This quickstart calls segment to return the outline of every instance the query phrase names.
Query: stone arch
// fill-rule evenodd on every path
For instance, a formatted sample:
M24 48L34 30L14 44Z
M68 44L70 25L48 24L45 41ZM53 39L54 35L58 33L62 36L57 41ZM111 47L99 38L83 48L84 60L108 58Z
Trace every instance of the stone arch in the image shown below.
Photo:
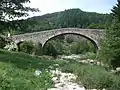
M59 35L66 34L76 34L84 37L91 41L95 46L95 48L96 46L99 51L100 49L101 40L104 38L103 32L104 34L104 30L98 29L87 29L73 28L60 28L62 29L57 29L42 31L40 32L28 33L17 35L15 35L11 37L14 42L17 43L21 42L22 41L28 41L32 40L30 41L36 42L36 41L41 43L43 48L44 46L46 43L46 42L55 37Z
M79 33L73 32L69 33L71 32L68 33L64 32L66 33L56 34L52 35L45 39L45 40L42 44L43 49L45 45L48 41L49 41L58 36L68 34L80 35L81 36L92 42L94 46L98 51L99 49L99 45L98 41L91 37L90 36Z

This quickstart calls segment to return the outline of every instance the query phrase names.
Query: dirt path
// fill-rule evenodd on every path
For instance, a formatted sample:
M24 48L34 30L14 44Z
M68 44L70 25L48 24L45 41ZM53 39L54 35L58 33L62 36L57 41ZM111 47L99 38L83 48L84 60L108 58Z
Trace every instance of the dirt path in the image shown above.
M85 90L85 88L81 85L83 84L79 85L76 83L75 82L75 81L77 77L78 76L73 75L75 74L68 73L64 73L62 72L58 69L54 70L52 70L50 71L52 75L52 79L55 84L55 88L51 88L47 90Z

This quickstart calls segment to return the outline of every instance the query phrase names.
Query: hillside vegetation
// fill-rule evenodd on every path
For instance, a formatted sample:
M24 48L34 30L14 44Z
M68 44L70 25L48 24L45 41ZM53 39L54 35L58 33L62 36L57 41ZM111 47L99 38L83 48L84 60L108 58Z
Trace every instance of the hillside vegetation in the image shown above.
M46 90L49 88L54 87L54 82L53 84L52 77L50 71L51 70L55 70L55 68L59 68L64 72L74 73L74 74L78 76L76 81L79 85L80 81L86 89L91 89L95 88L97 89L101 89L105 88L107 90L118 90L120 89L119 84L120 86L120 81L119 74L116 75L111 73L108 71L103 67L94 65L84 64L79 63L73 60L64 61L62 60L48 60L47 58L45 59L33 57L28 55L24 53L10 52L2 50L0 50L0 90ZM37 72L41 73L38 76ZM57 67L54 65L58 64Z
M111 14L101 14L93 12L86 12L79 9L68 9L68 10L57 12L49 14L46 14L41 16L37 16L30 18L26 19L28 20L23 20L7 22L8 23L4 22L1 22L0 28L2 33L4 33L8 31L12 34L16 34L23 33L33 32L47 30L59 28L65 28L70 27L81 28L85 28L100 29L104 29L106 25L109 25L111 23L112 19L110 15ZM9 31L8 29L9 27Z
M46 90L48 88L52 87L53 83L51 79L51 75L48 71L48 67L51 65L55 64L55 62L53 61L44 60L33 57L23 53L11 52L6 51L2 50L0 50L0 83L1 81L0 86L0 90ZM40 76L35 73L38 70L40 70L41 73Z

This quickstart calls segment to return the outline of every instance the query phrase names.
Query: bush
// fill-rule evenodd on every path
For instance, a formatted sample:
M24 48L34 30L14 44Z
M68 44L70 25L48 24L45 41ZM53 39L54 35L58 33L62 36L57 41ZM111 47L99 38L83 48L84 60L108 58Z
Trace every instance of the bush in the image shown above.
M120 67L120 60L119 62L120 58L119 60L120 56L120 41L119 43L120 39L120 23L117 23L116 21L109 27L110 28L106 30L106 36L104 42L100 51L100 56L98 57L102 60L105 60L103 61L109 64L109 65L115 68L118 67Z
M103 24L99 24L101 23L97 24L93 23L91 24L86 28L93 29L105 29L105 25Z
M0 48L4 48L4 47L6 43L1 37L0 39Z
M38 56L43 55L43 49L41 44L37 42L35 43L34 41L34 43L31 41L23 41L25 42L20 42L18 45L18 51L24 52L29 54L33 54Z
M85 87L89 89L95 89L93 88L100 89L111 87L111 86L113 83L113 81L112 74L111 74L104 69L96 66L81 66L81 69L80 70L76 72L79 76L78 77L78 81L81 81L84 86Z
M24 53L32 54L34 51L34 47L33 42L29 41L26 41L22 42L19 46L19 51L26 52Z
M95 59L96 58L96 54L91 52L89 52L85 54L86 58L89 59Z
M113 85L112 83L111 87L107 88L107 90L120 90L120 75L115 75L113 78Z
M115 83L117 82L115 81L114 80L113 75L109 72L104 69L103 67L97 66L86 65L77 63L75 63L71 62L73 63L68 63L66 66L66 63L63 67L62 65L61 68L63 71L73 73L77 75L78 77L76 82L78 83L82 83L85 88L88 89L100 89L107 88L105 89L110 88L111 88L111 86ZM111 90L115 90L117 89L113 89Z
M55 47L51 44L53 42L48 42L44 47L43 51L44 55L48 55L52 56L56 58L56 57L58 54L58 53Z
M0 35L0 48L2 48L3 49L5 45L9 42L11 41L9 40L5 37L6 36Z
M108 27L108 29L106 29L105 40L103 41L105 41L102 47L100 59L102 59L107 63L109 63L109 65L115 68L118 67L120 67L120 0L117 0L117 4L114 6L113 6L111 15L113 16L113 21L111 25L111 26Z

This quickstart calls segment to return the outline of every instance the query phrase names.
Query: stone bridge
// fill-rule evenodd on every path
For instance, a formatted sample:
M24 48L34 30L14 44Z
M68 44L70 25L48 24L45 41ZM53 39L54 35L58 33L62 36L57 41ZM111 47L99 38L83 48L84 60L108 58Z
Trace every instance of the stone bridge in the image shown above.
M93 44L99 49L100 49L101 40L103 39L104 31L101 29L87 29L73 28L60 28L62 29L57 29L44 31L31 33L27 33L18 35L15 35L11 37L12 39L16 44L22 41L29 41L38 42L42 44L43 47L47 41L59 35L68 34L74 34L82 36L88 39L88 40L92 41Z

